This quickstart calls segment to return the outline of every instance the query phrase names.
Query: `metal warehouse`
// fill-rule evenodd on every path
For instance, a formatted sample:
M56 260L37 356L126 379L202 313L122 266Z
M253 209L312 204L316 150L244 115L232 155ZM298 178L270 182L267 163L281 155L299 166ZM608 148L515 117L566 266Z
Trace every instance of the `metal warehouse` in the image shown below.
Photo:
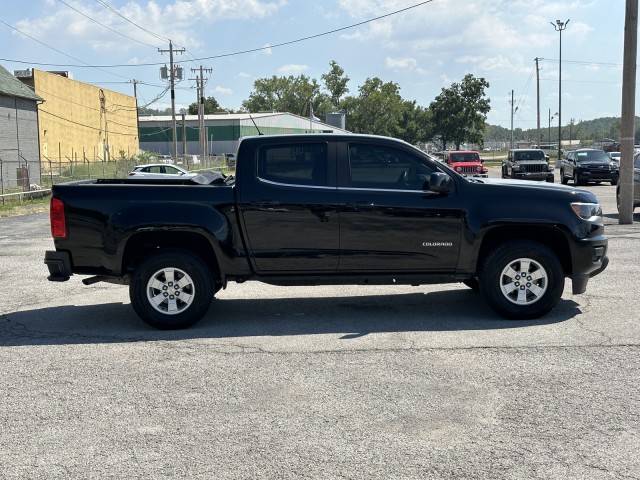
M235 153L241 137L260 134L269 135L278 134L347 132L344 129L289 113L242 113L232 114L228 113L204 115L204 129L200 129L198 115L176 115L176 136L178 155L200 155L200 130L207 141L205 155L219 155L227 153ZM173 146L173 122L171 116L140 116L139 121L140 150L154 152L164 155L171 155Z

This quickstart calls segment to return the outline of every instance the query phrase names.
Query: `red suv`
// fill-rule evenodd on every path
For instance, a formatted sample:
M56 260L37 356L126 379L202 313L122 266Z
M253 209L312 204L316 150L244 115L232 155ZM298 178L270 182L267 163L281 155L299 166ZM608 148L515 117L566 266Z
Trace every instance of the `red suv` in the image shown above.
M488 169L482 165L483 161L477 151L448 151L444 153L444 162L457 172L465 176L478 177L488 177Z

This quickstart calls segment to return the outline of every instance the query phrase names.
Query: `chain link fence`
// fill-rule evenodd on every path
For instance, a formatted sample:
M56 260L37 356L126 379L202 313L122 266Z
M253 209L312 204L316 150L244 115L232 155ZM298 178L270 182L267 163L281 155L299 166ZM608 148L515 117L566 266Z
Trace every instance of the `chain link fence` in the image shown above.
M135 165L155 163L177 164L186 169L192 171L218 170L228 174L234 172L235 166L235 159L224 155L200 157L192 155L174 161L155 154L144 153L140 156L124 157L107 161L99 159L93 161L88 158L56 158L42 157L40 164L18 160L14 161L0 159L0 205L9 202L17 202L21 203L26 199L35 198L49 194L52 185L65 182L103 178L126 178Z

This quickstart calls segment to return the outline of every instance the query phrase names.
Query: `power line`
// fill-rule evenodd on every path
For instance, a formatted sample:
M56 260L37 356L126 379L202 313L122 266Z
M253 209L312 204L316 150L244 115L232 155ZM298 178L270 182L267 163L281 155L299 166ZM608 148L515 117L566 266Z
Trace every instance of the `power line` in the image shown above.
M169 42L169 39L161 36L137 24L123 15L104 1L102 0L96 0L99 4L113 13L146 33L155 37L165 42Z
M217 59L268 50L298 43L318 38L347 30L383 19L435 1L436 0L427 0L402 9L401 9L360 22L336 29L280 43L262 47L233 52L205 57L195 58L191 61L199 62L205 60ZM134 64L92 65L82 62L85 65L63 64L58 64L31 62L2 58L0 60L9 62L44 66L84 68L131 68L147 66L163 66L165 62L144 63ZM144 31L164 40L169 41L141 27L122 16L101 0L95 0L107 8ZM13 28L9 25L5 23L8 27Z
M157 48L157 46L151 45L141 41L128 36L104 24L99 22L90 16L86 14L74 7L70 5L63 0L57 0L61 3L83 16L101 26L123 37L138 43L148 46L152 48Z
M111 75L117 76L123 78L127 78L122 76L108 71L99 66L91 65L83 61L65 53L31 36L11 25L7 23L0 19L0 23L5 25L23 35L50 49L55 51L67 57L80 62L86 66L100 70ZM11 60L4 60L7 61L13 61ZM23 63L22 61L17 63Z

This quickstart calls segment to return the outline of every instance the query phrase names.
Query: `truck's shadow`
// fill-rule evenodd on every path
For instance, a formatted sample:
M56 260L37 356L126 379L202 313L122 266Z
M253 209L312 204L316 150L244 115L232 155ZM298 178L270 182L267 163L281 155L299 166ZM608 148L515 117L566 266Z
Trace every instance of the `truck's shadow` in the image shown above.
M579 305L571 300L562 300L554 310L541 319L515 322L501 319L485 305L478 294L466 289L426 293L323 298L215 299L207 315L192 328L178 331L160 331L147 326L138 318L129 304L114 303L86 306L68 305L10 313L0 316L0 346L47 345L106 343L203 338L224 338L334 334L345 340L373 333L448 331L496 330L553 324L565 321L580 313Z

